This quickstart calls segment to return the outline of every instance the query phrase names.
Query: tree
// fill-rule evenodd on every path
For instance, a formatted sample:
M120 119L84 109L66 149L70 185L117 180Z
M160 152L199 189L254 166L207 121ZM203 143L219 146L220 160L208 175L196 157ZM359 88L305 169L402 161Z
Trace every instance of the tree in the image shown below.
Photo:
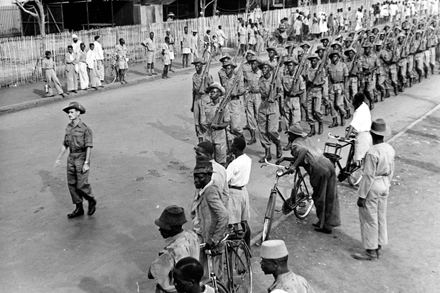
M29 1L31 0L22 1L18 1L18 0L14 3L19 6L23 11L36 18L39 26L41 36L44 38L46 36L45 27L45 18L44 7L42 1L43 0L37 0Z

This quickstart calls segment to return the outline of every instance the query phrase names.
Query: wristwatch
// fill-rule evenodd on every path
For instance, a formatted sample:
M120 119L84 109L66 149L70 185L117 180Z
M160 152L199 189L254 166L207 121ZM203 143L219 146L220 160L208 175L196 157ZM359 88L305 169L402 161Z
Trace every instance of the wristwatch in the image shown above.
M89 164L89 161L85 161L84 164Z

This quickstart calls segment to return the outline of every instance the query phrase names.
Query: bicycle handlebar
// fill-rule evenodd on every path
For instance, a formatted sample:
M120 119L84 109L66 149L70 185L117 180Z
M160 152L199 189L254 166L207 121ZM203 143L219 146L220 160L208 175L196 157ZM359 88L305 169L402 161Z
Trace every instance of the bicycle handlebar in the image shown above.
M333 135L332 133L328 133L328 138L330 138L345 142L352 143L350 142L354 142L357 140L354 138L350 138L348 139L344 137L337 135Z
M229 234L225 234L225 237L219 241L217 245L227 240L230 234L228 233ZM206 243L201 243L200 246L200 248L204 248L206 247Z
M281 165L274 164L267 161L267 159L265 159L265 164L264 166L264 163L261 167L265 166L265 165L269 166L276 167L282 169L288 169L288 167Z

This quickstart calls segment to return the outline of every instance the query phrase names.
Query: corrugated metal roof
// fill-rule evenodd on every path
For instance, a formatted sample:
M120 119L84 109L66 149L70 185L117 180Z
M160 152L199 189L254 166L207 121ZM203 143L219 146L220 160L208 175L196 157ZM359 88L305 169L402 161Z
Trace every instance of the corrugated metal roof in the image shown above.
M143 4L156 5L168 5L176 1L177 0L141 0L142 5Z
M18 6L0 6L0 37L16 36L22 34L21 15L20 10Z

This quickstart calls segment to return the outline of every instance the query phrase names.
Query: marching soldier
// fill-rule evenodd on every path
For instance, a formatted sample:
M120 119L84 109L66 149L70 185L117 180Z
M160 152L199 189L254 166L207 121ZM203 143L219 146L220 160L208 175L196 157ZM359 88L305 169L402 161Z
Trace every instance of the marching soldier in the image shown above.
M414 59L415 63L415 68L418 75L419 82L421 82L422 78L423 75L424 77L424 63L423 58L424 60L424 55L425 45L421 37L422 35L422 31L418 30L417 32L416 30L416 36L414 41L415 53Z
M394 90L394 94L397 96L398 95L399 85L397 75L397 65L393 56L394 52L393 47L393 42L392 40L388 40L386 46L386 50L388 54L387 54L389 59L386 63L388 67L388 73L389 71L388 79L388 83L389 85L390 83Z
M376 49L376 55L378 59L380 65L377 71L377 85L376 83L377 88L380 92L380 100L383 101L387 95L387 93L385 87L385 83L387 75L384 64L388 57L386 51L382 49L383 45L382 41L378 41L375 45Z
M261 102L261 95L259 85L259 80L261 76L261 72L259 68L260 62L255 55L253 56L247 61L251 68L251 71L247 72L248 71L244 72L244 80L246 89L245 100L245 110L247 122L246 128L248 129L251 135L251 139L246 143L249 145L256 143L257 116L258 112Z
M360 65L362 69L364 89L363 89L366 96L369 101L370 110L374 109L374 89L376 85L376 71L380 66L377 56L371 52L372 48L372 43L367 42L363 45L364 53L360 58Z
M223 65L227 62L231 61L232 59L232 57L227 53L225 53L219 60L222 64L222 66L219 71L218 74L220 83L223 84L224 84L224 81L223 81L226 76L226 73L224 67L223 69Z
M348 85L347 81L349 73L346 64L340 61L341 56L339 51L334 51L329 54L331 60L331 64L327 68L329 80L329 99L330 103L334 106L337 112L339 112L341 119L341 126L345 126L345 119L346 113L344 105L344 92ZM333 121L329 128L331 128L339 126L337 119L336 111L332 117Z
M218 122L214 120L222 99L225 94L225 89L219 82L214 82L206 89L210 96L205 96L201 99L200 99L195 103L194 112L196 132L200 142L206 140L211 142L215 148L214 156L217 163L224 165L226 164L227 144L227 134L226 129L230 122L231 117L229 107L223 108L222 116Z
M348 56L347 57L345 61L346 67L347 65L349 75L348 76L348 84L346 89L345 90L345 94L349 96L350 100L352 100L354 96L358 91L358 85L360 70L359 64L359 60L357 58L356 51L352 46L344 51L344 55ZM347 113L350 114L350 112ZM348 119L350 118L345 118Z
M268 53L269 61L268 61L273 68L275 68L276 67L278 63L277 58L277 53L276 48L272 47L269 47L266 49Z
M277 78L273 78L273 68L270 62L266 61L259 66L262 71L262 75L259 81L259 85L261 93L261 104L258 113L258 125L260 137L260 141L265 150L265 156L258 162L263 163L272 159L270 146L273 142L276 146L276 157L279 158L282 156L282 152L278 130L279 117L280 117L278 100L280 100L282 89Z
M231 117L231 133L236 136L243 136L243 131L241 119L241 105L240 96L244 95L245 91L242 76L237 76L238 73L234 72L234 71L237 66L234 61L228 61L224 63L223 67L225 70L226 75L223 79L221 84L225 89L227 93L230 93L230 98L229 105Z
M201 58L195 58L195 59L192 63L195 67L196 72L194 74L192 78L192 82L193 86L192 93L193 99L191 108L191 112L194 112L194 106L197 101L201 99L201 98L205 93L206 89L208 85L209 84L213 82L213 78L208 72L204 73L203 70L203 66L207 63Z
M305 92L306 86L303 78L298 71L300 69L297 63L293 57L288 57L284 63L289 73L282 77L282 84L284 92L284 102L281 98L281 114L287 119L288 123L287 128L289 129L291 125L296 125L300 126L301 116L301 111L300 96ZM291 143L289 140L289 144L282 150L290 150ZM310 136L315 134L314 124L313 126L313 132L311 129Z
M407 88L407 57L408 53L406 49L406 46L403 44L406 37L404 33L400 33L397 37L398 42L395 48L394 47L393 61L397 61L398 78L401 82L400 87L400 91L403 91L406 86Z
M322 71L318 71L319 67L318 65L320 58L316 53L312 53L308 58L310 61L310 66L307 71L305 77L307 88L307 114L308 122L311 128L315 128L316 120L318 123L318 134L322 134L323 130L322 112L321 107L323 95L323 87L326 83L327 76L324 67Z
M432 26L430 26L428 30L428 40L427 45L429 49L430 53L429 65L431 70L431 74L434 74L435 63L436 55L436 48L438 43L438 39L436 35L435 34L435 28Z

